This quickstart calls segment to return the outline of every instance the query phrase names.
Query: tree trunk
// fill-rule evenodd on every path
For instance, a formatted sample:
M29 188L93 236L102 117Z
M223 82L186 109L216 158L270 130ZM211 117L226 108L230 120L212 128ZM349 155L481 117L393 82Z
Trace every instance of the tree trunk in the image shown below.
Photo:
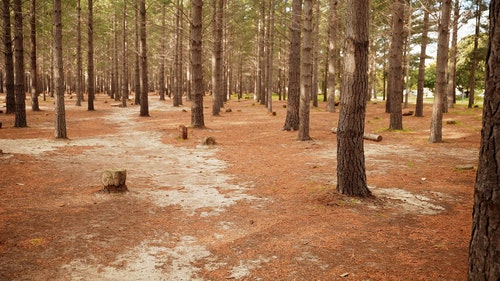
M128 61L127 59L123 59L122 62L122 74L121 97L121 102L122 100L121 106L123 107L127 107L128 93ZM127 37L126 14L126 10L127 6L126 5L127 1L125 0L123 2L122 27L122 45L123 55L122 57L124 58L128 58Z
M268 113L272 113L273 111L272 103L273 89L273 69L274 51L273 53L274 47L274 27L275 5L274 0L269 0L269 15L267 37L268 37L267 42L267 60L266 65L267 69L266 73L266 90L267 98L266 96Z
M290 131L299 129L299 115L300 93L300 73L301 71L299 66L301 62L301 58L300 53L301 43L300 39L301 35L301 14L302 0L292 0L292 18L290 30L290 43L289 66L288 92L287 113L283 130Z
M475 102L475 93L476 75L476 71L478 63L478 42L480 34L480 24L482 0L476 0L476 7L477 7L475 16L476 20L475 28L474 41L474 46L472 54L472 60L470 74L469 97L468 108L472 108Z
M443 107L443 97L446 93L447 80L446 79L446 71L448 59L448 41L449 25L451 9L451 0L445 0L442 2L441 21L438 27L438 43L436 73L436 89L434 99L430 133L429 141L433 143L442 142L442 129Z
M93 36L93 0L88 0L88 46L87 54L88 54L87 76L88 82L87 80L88 102L88 110L93 112L94 108L95 88L94 64L94 59Z
M38 80L37 61L36 23L36 0L31 0L30 5L30 35L31 51L30 55L31 73L31 79L32 83L31 88L31 105L32 111L38 111L40 110L38 98L39 94Z
M265 58L265 5L263 1L259 1L260 8L259 12L258 33L258 61L257 84L257 98L261 105L266 105L266 89L265 84L266 78L265 71L266 73Z
M426 49L427 48L429 25L429 13L428 9L424 8L422 37L421 42L420 56L419 65L418 77L417 88L417 95L416 99L415 116L417 117L423 117L423 103L424 93L425 71Z
M449 54L450 55L449 62L448 86L447 87L447 108L453 108L456 101L456 73L457 51L457 47L458 27L460 16L460 5L459 0L454 0L453 25L453 30L452 35L451 46Z
M304 18L303 26L302 65L300 92L299 122L299 127L298 140L303 141L311 139L309 135L310 104L311 99L312 77L312 68L313 64L312 51L312 11L313 5L312 0L304 0L303 10Z
M223 5L223 0L213 0L213 15L212 30L214 38L213 44L212 55L212 94L213 98L212 115L217 116L219 115L221 107L223 106L223 84L222 55L223 57L222 51L223 29L222 31Z
M9 0L2 0L3 8L3 17L4 41L5 65L6 77L5 81L6 95L6 114L11 114L15 112L15 108L16 104L15 102L14 83L14 63L13 54L12 39L11 30L10 9L10 5Z
M53 25L54 43L54 52L53 57L54 65L53 70L55 97L55 138L67 138L65 115L64 93L63 66L62 37L62 25L61 4L61 0L54 0L54 21Z
M140 51L141 57L141 88L140 93L141 91L140 108L140 116L144 117L149 116L148 93L149 89L148 84L148 70L147 68L148 64L147 57L146 34L146 9L145 0L139 0L140 25L140 37L141 53Z
M191 57L193 84L193 97L191 109L191 125L195 128L204 128L203 99L204 94L202 60L202 12L203 0L192 0L191 39Z
M162 19L161 40L161 53L159 57L160 61L159 66L159 99L161 100L165 100L165 57L166 49L165 45L166 31L166 2L162 2Z
M115 10L113 16L112 24L113 28L112 35L113 33L113 42L111 50L112 61L111 62L112 67L111 76L111 88L110 97L116 101L118 101L120 97L119 90L119 68L118 63L119 65L118 58L119 54L118 53L118 26L117 28L118 22L118 17L117 15L119 11Z
M346 194L352 196L359 196L363 197L370 196L371 193L367 186L366 179L364 149L363 137L366 108L366 98L368 90L368 60L369 38L368 34L369 26L369 2L365 1L347 0L346 23L345 56L343 82L343 93L340 98L341 103L337 137L337 189L339 193Z
M135 96L134 102L135 106L140 104L141 92L141 84L140 57L140 48L139 43L140 33L139 20L140 22L139 11L139 5L138 1L135 1L134 12L135 10L135 57L134 76L135 86L134 90Z
M26 112L26 107L25 76L24 55L23 34L23 23L22 4L22 0L14 0L13 4L14 16L14 30L15 70L14 90L15 96L15 127L27 127Z
M389 130L403 130L402 117L402 105L401 105L403 94L403 73L402 60L404 36L404 16L405 4L404 0L394 0L392 7L393 7L392 24L392 37L390 53L389 86L388 93L390 101L390 121Z
M326 110L329 112L336 112L335 99L335 74L336 76L335 70L337 47L337 10L338 0L330 0L329 15L329 22L328 20L329 28L328 46L329 50L328 53L329 57L328 62L328 82L327 105Z
M314 4L315 8L315 14L312 35L313 40L312 45L312 58L313 56L311 87L311 98L313 107L318 107L318 93L319 71L319 51L320 47L319 46L319 29L320 7L320 1L316 1Z
M482 132L479 161L474 192L474 201L472 231L469 252L469 261L468 280L500 280L500 196L500 170L499 166L500 152L500 116L499 112L500 102L500 0L491 0L489 9L490 17L489 45L486 66L485 96L484 100Z
M81 44L82 46L81 31L81 7L80 0L77 0L77 52L76 56L77 56L76 84L76 106L81 106L81 102L83 101L83 83L82 79L83 79L82 55Z

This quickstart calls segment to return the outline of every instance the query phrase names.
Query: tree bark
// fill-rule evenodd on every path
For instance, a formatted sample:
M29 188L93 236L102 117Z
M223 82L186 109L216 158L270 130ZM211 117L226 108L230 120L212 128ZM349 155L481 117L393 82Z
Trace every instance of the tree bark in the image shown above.
M447 82L446 77L446 71L448 59L448 39L451 8L451 0L445 0L442 2L441 21L438 28L438 43L436 73L436 89L434 99L430 133L429 141L433 143L442 142L442 129L443 107L443 97L446 93Z
M404 14L405 4L404 0L394 0L392 7L393 7L392 26L392 37L390 55L389 84L388 94L390 101L390 121L389 130L403 130L402 117L402 105L401 105L403 94L403 73L402 60L404 36Z
M300 93L299 122L298 140L303 141L311 139L309 135L310 107L312 84L312 69L313 65L312 50L312 23L313 5L312 0L304 0L303 10L304 18L303 26L302 65Z
M12 36L11 32L10 5L9 0L2 0L3 14L3 26L4 32L3 36L4 42L5 65L6 77L5 81L6 95L6 114L11 114L15 112L15 108L16 104L15 100L14 83L14 61L13 57Z
M469 97L468 108L472 108L475 102L475 93L476 75L476 71L478 63L478 44L480 33L480 24L482 0L476 0L476 9L475 14L476 22L475 27L474 42L474 46L473 50L470 74Z
M454 0L453 25L453 30L452 35L451 46L449 54L450 58L449 59L449 68L448 66L449 72L448 76L447 97L447 108L453 108L456 101L456 73L457 51L457 47L458 27L460 16L460 4L458 0Z
M149 116L148 93L149 89L148 84L148 68L147 70L148 64L147 58L146 33L146 9L145 0L139 0L140 25L140 29L141 61L141 87L140 112L140 116L144 117Z
M15 120L14 127L27 127L26 112L26 105L25 98L26 100L25 83L25 72L24 59L23 26L22 0L14 0L13 4L14 18L14 34L15 68L14 90L15 96Z
M429 22L429 11L425 8L424 8L422 37L421 42L420 54L419 65L418 77L417 88L417 93L415 111L415 117L423 117L423 103L424 93L425 71L425 65L427 44L428 40Z
M483 113L483 120L479 161L474 192L474 204L472 221L472 232L469 251L469 259L468 280L500 280L500 195L500 98L500 0L491 0L489 10L490 16L489 39L490 37L486 66L486 84Z
M202 60L202 14L203 0L192 0L191 39L191 57L193 84L193 97L191 109L191 125L195 128L204 128L203 99L204 94Z
M127 107L128 93L128 60L126 59L122 59L122 74L121 97L121 106L123 107ZM125 0L123 1L122 26L122 42L123 58L128 58L127 37L126 15L127 1Z
M94 63L93 32L93 0L88 0L88 47L87 53L88 55L87 76L88 82L87 80L88 102L88 111L94 111L95 87Z
M77 0L77 47L77 51L76 55L77 59L76 82L76 106L81 106L81 102L84 100L83 95L83 81L82 52L81 48L82 44L81 33L81 0Z
M54 19L53 17L54 51L53 57L54 64L53 71L55 96L55 138L67 138L65 115L64 93L63 66L62 37L62 29L61 0L54 0Z
M37 61L37 52L36 19L36 0L30 0L30 35L31 51L30 55L31 75L31 82L32 80L31 89L31 107L32 111L38 111L40 110L38 98L39 94L38 80Z
M273 53L274 47L274 27L275 5L274 0L269 0L269 15L267 35L268 38L267 43L267 60L266 65L267 69L266 73L266 91L267 97L266 97L268 113L272 113L273 111L272 101L273 89L273 69L274 51Z
M301 18L302 8L302 0L292 0L292 18L290 30L290 36L291 38L290 43L289 66L288 92L287 113L283 130L290 131L299 129L299 115L300 93L300 67L296 67L301 64L301 58L300 53L301 43L300 39L301 35L302 16Z
M213 15L212 30L214 39L212 49L212 92L213 100L212 111L212 115L218 116L223 105L223 76L222 55L223 57L222 48L223 32L222 28L223 8L223 0L213 0Z
M368 91L368 60L369 38L368 34L369 26L369 1L347 0L346 21L345 56L343 82L343 93L340 100L340 112L338 124L337 143L337 189L339 193L346 194L352 196L359 196L363 197L370 196L371 193L367 186L366 179L364 148L363 138L366 109L366 98Z
M165 100L165 89L166 91L165 84L165 58L166 48L165 44L166 32L166 2L162 2L162 19L161 40L161 53L159 57L160 61L159 66L159 99L161 100Z
M140 33L139 20L140 22L139 9L139 5L138 1L134 1L135 21L135 56L134 77L134 81L135 85L134 90L135 97L134 102L135 106L140 104L141 94L141 81L140 58L140 47L139 43Z

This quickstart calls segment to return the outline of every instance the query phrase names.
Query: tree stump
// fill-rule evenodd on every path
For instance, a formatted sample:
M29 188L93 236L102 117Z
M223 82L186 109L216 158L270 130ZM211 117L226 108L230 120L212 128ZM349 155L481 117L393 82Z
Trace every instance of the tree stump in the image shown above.
M124 192L128 190L126 184L126 170L124 169L107 169L102 172L101 178L101 182L103 186L103 191L108 192Z
M186 126L182 125L180 125L179 128L179 137L184 140L186 140L188 137L188 128Z

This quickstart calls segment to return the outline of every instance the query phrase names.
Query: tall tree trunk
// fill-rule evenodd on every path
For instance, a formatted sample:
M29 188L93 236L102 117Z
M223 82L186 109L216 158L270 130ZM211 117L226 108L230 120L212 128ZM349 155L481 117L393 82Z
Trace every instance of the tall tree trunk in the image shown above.
M147 57L146 34L146 9L145 0L139 0L140 22L140 28L141 62L141 88L140 111L140 116L149 116L148 93L149 89L148 84L148 68L147 70L148 64Z
M442 142L442 129L443 107L443 97L446 93L447 82L446 77L446 71L448 59L448 52L449 26L451 10L451 0L443 0L441 10L441 21L438 27L438 43L436 73L436 89L434 99L430 133L429 141L433 143Z
M117 17L118 11L115 9L113 16L112 24L113 28L112 35L113 33L113 42L111 50L112 59L111 64L112 64L111 79L111 90L110 97L116 101L118 101L120 97L119 90L119 68L118 55L119 57L118 50L118 15ZM124 61L126 59L121 59Z
M93 35L93 0L88 0L88 46L87 54L88 54L87 76L88 82L87 80L88 102L88 111L94 111L95 87L94 63L94 58Z
M261 105L266 105L266 98L267 98L265 85L266 79L266 63L265 56L266 58L265 51L265 33L266 35L265 28L265 4L263 1L259 1L260 9L259 13L258 34L258 65L259 63L258 70L257 84L258 94L257 92L258 100Z
M476 76L476 72L478 61L478 42L480 34L480 24L482 0L476 0L476 12L475 16L476 20L475 28L474 41L474 46L472 54L472 60L470 74L469 97L468 108L472 108L475 102L475 92Z
M61 4L61 0L54 0L54 5L53 32L54 36L53 47L54 51L53 55L54 65L53 70L55 97L55 138L67 138L65 115L64 92L63 65L62 38L62 25Z
M275 5L274 0L269 0L269 17L268 21L267 42L267 60L266 65L267 69L266 73L266 90L267 98L266 96L267 104L267 108L269 113L273 112L272 102L273 88L273 59L274 51L273 53L274 47L274 27Z
M222 56L223 58L222 48L223 32L222 28L223 10L223 0L213 0L213 20L212 24L213 28L213 37L214 37L212 53L212 94L213 98L212 115L217 116L219 115L221 107L223 106L223 65Z
M313 65L312 50L312 34L313 28L312 24L313 6L313 0L304 0L303 10L304 18L303 27L302 65L300 97L299 118L299 125L298 140L303 141L311 139L309 135L310 107L312 84L312 69Z
M317 0L314 4L315 12L314 22L312 34L313 38L312 47L312 54L313 60L312 71L311 98L313 107L318 107L318 93L319 71L319 29L320 7L320 1Z
M368 91L368 81L369 17L369 1L347 0L346 23L345 56L343 83L343 93L340 100L340 112L338 124L337 143L337 179L338 177L337 188L338 192L352 196L359 196L363 197L370 196L371 193L367 186L366 179L364 148L363 138L366 109L366 99Z
M449 68L448 66L449 72L448 76L447 97L447 108L453 108L456 101L456 73L457 51L457 47L458 27L460 16L460 0L454 0L453 25L453 30L452 35L451 46L449 54L450 55L449 60Z
M181 47L182 38L181 19L181 11L182 1L177 0L176 6L177 6L175 23L176 27L176 32L175 39L176 37L175 45L174 70L173 76L174 80L173 97L173 106L180 106L182 103L182 73L181 52L182 48Z
M193 97L191 109L191 125L195 128L204 128L203 99L204 94L202 60L202 12L203 0L192 0L191 37L191 53L192 61L191 59L193 80Z
M166 49L165 45L166 31L166 2L162 2L162 19L161 40L161 53L159 57L160 58L159 69L159 99L161 100L165 100L165 57Z
M472 232L469 251L469 259L468 280L500 280L500 205L500 168L499 164L500 152L500 106L500 0L491 0L489 8L490 20L488 53L486 63L486 84L483 112L483 120L479 161L474 192L474 204L472 220Z
M37 51L36 28L36 0L30 0L30 35L31 51L30 55L31 73L31 79L32 83L31 92L31 107L32 111L38 111L40 110L38 98L39 94L38 80L37 61Z
M121 106L123 107L127 107L128 93L128 63L127 59L123 59L122 62L122 74L121 97L121 102L122 100ZM126 22L127 24L126 18L127 0L123 0L122 27L122 42L123 58L128 58L127 37L127 27Z
M388 91L390 102L390 121L389 130L403 130L402 117L402 105L401 105L403 94L403 74L402 60L404 36L404 16L405 4L404 0L394 0L393 4L392 27L392 37L390 53L389 86Z
M297 67L301 62L300 50L301 46L301 31L302 19L301 15L302 11L302 0L292 0L292 18L290 30L290 43L289 66L288 92L287 113L283 130L290 131L299 129L299 115L300 93L300 67Z
M336 112L335 99L335 69L337 49L337 10L338 0L330 0L328 27L329 28L328 47L329 51L328 52L329 57L328 62L328 82L327 105L326 110L329 112Z
M24 59L23 26L22 0L14 0L13 4L14 18L14 36L15 76L14 84L15 100L15 127L27 127L26 112L26 105L25 98L26 100L25 83L25 72Z
M81 102L84 100L83 91L83 77L82 56L82 52L81 48L82 44L81 31L81 0L77 0L77 52L76 56L77 56L76 84L76 106L81 106Z
M5 81L6 95L6 113L11 114L15 112L15 108L16 104L15 100L14 83L14 63L13 54L12 39L11 28L10 9L10 5L9 0L2 0L3 8L3 26L4 32L3 36L4 42L5 65L6 77Z
M139 11L139 5L138 1L134 1L135 21L135 55L134 78L134 85L135 85L134 89L135 97L134 102L135 106L140 104L141 94L141 81L140 58L140 47L139 43L140 35L140 29L139 24L140 20Z
M424 8L423 22L423 26L421 44L420 52L419 65L418 77L417 88L417 95L416 99L415 116L417 117L423 117L423 105L424 93L425 71L425 65L427 44L428 40L429 22L429 12L427 8Z

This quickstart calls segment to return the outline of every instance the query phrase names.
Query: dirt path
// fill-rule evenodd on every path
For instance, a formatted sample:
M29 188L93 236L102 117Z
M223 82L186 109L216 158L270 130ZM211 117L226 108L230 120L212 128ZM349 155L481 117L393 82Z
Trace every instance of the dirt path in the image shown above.
M4 125L0 132L0 192L0 280L349 280L463 280L466 275L467 251L475 170L457 170L460 165L476 165L481 109L458 109L446 115L459 123L444 126L445 144L427 144L429 118L404 118L405 132L384 132L388 119L381 104L370 103L366 131L379 132L385 136L381 143L365 142L368 183L376 199L362 200L340 196L332 191L336 180L336 140L328 130L336 124L338 113L327 113L322 109L313 109L311 118L313 142L296 142L296 132L280 132L286 110L276 101L277 116L266 115L264 108L250 100L230 101L220 117L206 116L207 130L189 130L189 140L178 140L177 126L190 122L189 104L178 109L151 96L150 118L138 117L138 106L121 108L99 95L95 113L71 105L73 101L67 100L68 140L53 140L52 132L53 113L49 102L42 104L43 112L28 112L29 129L12 129L13 116L0 115ZM99 177L102 170L115 167L126 168L129 191L125 194L99 194ZM213 135L218 143L212 147L201 145L200 140Z

